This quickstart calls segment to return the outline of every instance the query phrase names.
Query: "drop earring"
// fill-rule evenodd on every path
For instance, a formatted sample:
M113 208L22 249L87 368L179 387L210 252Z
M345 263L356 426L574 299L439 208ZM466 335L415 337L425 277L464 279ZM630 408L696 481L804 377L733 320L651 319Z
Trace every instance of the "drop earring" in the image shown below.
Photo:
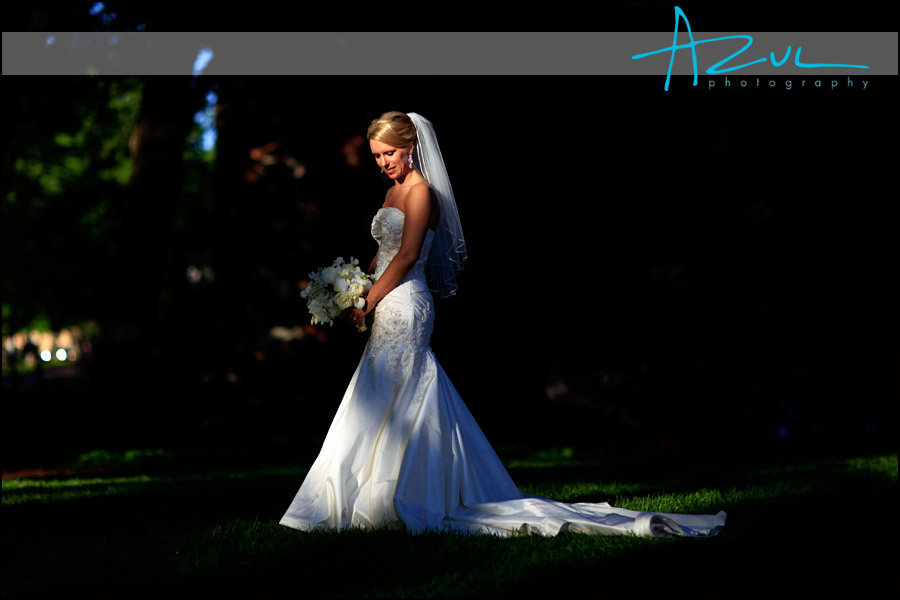
M412 169L413 169L413 158L411 153L410 152L408 159L409 168Z

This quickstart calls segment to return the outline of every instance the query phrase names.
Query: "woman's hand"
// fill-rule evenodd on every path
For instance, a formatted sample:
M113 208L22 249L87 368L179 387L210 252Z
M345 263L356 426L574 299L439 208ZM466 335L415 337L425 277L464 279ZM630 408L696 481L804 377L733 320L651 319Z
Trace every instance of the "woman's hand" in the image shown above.
M356 326L361 331L365 331L365 317L371 312L370 303L367 301L363 309L361 309L354 307L349 308L344 311L344 315L352 325Z

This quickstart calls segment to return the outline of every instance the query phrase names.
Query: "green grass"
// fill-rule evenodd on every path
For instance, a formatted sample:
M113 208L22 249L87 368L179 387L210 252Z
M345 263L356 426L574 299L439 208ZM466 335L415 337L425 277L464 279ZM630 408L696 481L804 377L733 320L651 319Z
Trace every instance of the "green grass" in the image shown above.
M605 501L629 509L694 513L728 511L729 521L719 537L708 539L645 539L628 536L562 535L556 538L429 535L414 536L387 530L301 533L276 524L303 478L305 468L274 464L228 468L224 465L183 464L164 453L143 452L140 461L98 456L118 466L112 473L5 479L2 488L2 597L153 597L238 596L242 597L453 596L593 596L607 598L677 596L720 598L826 597L869 598L898 596L898 455L718 461L648 458L583 460L567 451L510 460L507 465L523 492L548 496L563 501ZM140 463L140 472L126 469Z

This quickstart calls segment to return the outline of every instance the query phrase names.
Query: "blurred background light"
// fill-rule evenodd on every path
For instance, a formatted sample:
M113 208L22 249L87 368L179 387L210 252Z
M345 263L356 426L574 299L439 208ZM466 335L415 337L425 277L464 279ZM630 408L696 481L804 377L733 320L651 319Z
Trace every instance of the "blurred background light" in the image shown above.
M216 113L217 109L218 97L214 91L209 91L206 95L206 104L204 108L194 114L194 122L201 128L200 149L204 152L210 152L214 150L217 142Z
M214 56L214 52L209 47L201 47L194 62L192 75L196 76L200 76Z

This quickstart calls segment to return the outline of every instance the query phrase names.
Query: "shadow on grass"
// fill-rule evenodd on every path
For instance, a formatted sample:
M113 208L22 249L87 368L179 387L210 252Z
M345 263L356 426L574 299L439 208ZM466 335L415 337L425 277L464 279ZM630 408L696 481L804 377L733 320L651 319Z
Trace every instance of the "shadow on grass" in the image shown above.
M276 525L303 478L303 469L283 467L188 474L141 475L45 481L4 480L2 519L3 533L3 597L62 596L477 596L594 595L608 598L657 596L744 597L893 597L897 595L898 524L897 456L746 462L649 460L595 461L559 460L543 466L511 466L514 479L531 494L570 490L564 501L606 501L629 508L654 503L664 511L675 505L687 513L726 509L730 519L721 535L712 539L644 539L627 536L562 535L556 538L430 535L412 536L396 531L349 531L305 534Z

